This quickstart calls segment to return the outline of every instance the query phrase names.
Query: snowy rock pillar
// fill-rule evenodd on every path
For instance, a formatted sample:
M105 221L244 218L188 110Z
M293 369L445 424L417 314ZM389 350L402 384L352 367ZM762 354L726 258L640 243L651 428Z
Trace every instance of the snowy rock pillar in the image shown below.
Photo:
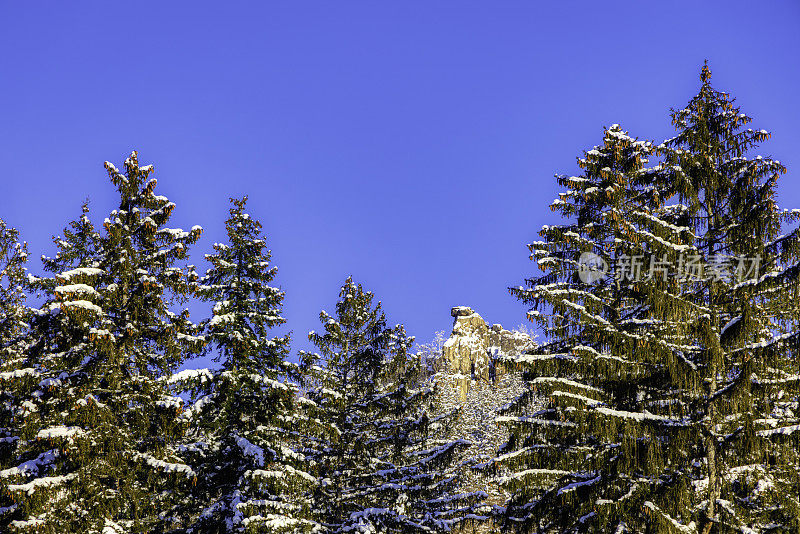
M504 373L502 366L493 366L492 358L498 354L517 354L532 341L526 334L505 330L498 324L489 327L481 316L465 305L451 308L451 315L454 319L453 329L450 337L443 346L443 355L455 380L454 386L458 389L460 401L466 400L472 380L485 382L491 385L496 380L501 378Z

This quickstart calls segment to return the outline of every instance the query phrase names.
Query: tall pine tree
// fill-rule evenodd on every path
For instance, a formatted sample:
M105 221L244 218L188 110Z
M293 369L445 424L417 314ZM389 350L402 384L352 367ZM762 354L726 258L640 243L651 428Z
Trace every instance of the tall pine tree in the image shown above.
M656 189L649 185L646 165L654 149L651 143L633 139L616 124L605 131L603 144L588 151L577 161L583 172L580 176L558 176L558 183L567 188L550 207L568 220L564 225L545 226L540 233L544 240L530 244L531 256L547 274L527 281L527 287L512 288L512 293L532 307L528 315L546 332L549 341L525 356L511 358L511 364L523 370L523 375L532 387L503 409L498 421L508 425L512 436L497 461L512 472L503 481L513 495L503 513L506 526L529 531L613 531L629 514L638 514L641 507L624 498L636 484L635 478L614 478L607 473L646 467L644 455L640 466L628 466L619 451L631 445L624 426L616 428L598 413L588 413L585 406L601 406L618 411L627 409L635 392L626 385L632 362L622 354L638 340L637 331L647 327L645 297L619 268L620 261L635 254L641 238L654 240L667 229L641 234L637 232L650 224L659 199ZM597 503L620 502L619 513L605 514ZM636 371L649 374L651 369Z
M8 226L4 220L0 219L0 361L5 365L11 365L19 359L18 352L19 344L26 330L26 306L25 280L27 257L27 244L19 240L19 232L14 228Z
M24 398L19 391L6 386L13 381L34 373L32 369L25 368L24 353L25 340L28 332L25 284L27 253L27 245L19 241L19 233L0 218L0 487L3 491L0 495L0 525L5 525L17 507L11 499L5 486L7 480L13 478L11 468L16 465L17 449L19 438L14 427L14 416Z
M186 453L198 475L197 484L188 495L189 513L188 531L205 533L260 532L307 532L317 530L319 526L309 519L309 505L303 497L315 480L308 472L304 457L295 451L302 424L295 415L297 388L292 381L298 378L298 366L286 361L289 349L289 336L271 336L271 330L285 322L280 310L285 293L271 285L277 270L270 262L271 254L261 233L261 224L245 212L246 198L233 200L226 226L229 243L214 244L215 253L205 256L212 266L200 282L197 295L214 303L212 318L204 324L207 339L216 350L222 366L215 370L184 371L174 376L172 381L192 390L194 402L187 414L191 427Z
M189 232L166 227L175 205L164 197L154 194L153 166L139 166L135 151L126 161L124 174L107 161L106 169L119 194L119 206L104 223L105 234L96 231L85 212L56 242L58 255L44 261L46 270L53 275L31 280L33 287L45 295L45 303L33 313L29 345L26 350L26 367L35 373L32 390L13 422L21 442L18 463L12 469L14 482L7 487L19 505L10 527L16 531L75 532L152 532L170 528L175 484L195 476L189 467L179 461L173 447L182 429L177 417L181 400L168 395L162 378L201 345L186 311L174 313L171 308L185 298L189 289L188 274L178 265L202 230L198 227ZM30 380L22 380L15 387L31 386Z
M323 311L319 316L326 332L309 334L309 339L320 349L321 355L303 354L304 359L323 363L313 376L307 396L308 409L321 428L314 440L310 440L307 455L316 462L320 482L312 499L321 521L332 532L426 532L447 530L468 514L472 495L457 495L452 491L458 481L446 469L463 442L429 443L426 438L429 421L425 403L432 391L424 380L420 359L408 353L413 339L407 336L402 326L388 327L380 303L373 304L374 296L348 278L342 288L334 317Z
M706 268L680 283L679 297L660 310L673 351L679 348L693 365L672 365L667 386L673 411L691 419L693 433L686 442L700 445L691 461L703 463L699 479L692 482L697 492L691 511L703 532L725 532L743 528L800 530L800 326L800 230L786 227L800 220L800 210L779 210L776 200L778 179L787 169L777 161L751 152L771 135L766 131L746 127L751 121L728 94L712 88L707 64L701 71L701 89L686 107L671 114L678 135L664 143L666 175L662 177L662 190L673 195L684 212L693 237L690 242ZM667 513L654 513L663 524L673 519ZM651 295L654 303L665 297L663 292Z
M579 364L570 372L560 365L529 377L540 383L559 381L562 386L542 388L551 401L545 413L527 414L520 402L509 422L519 428L504 460L521 463L555 451L553 481L536 494L519 487L509 506L509 517L529 530L671 532L795 531L798 527L798 327L798 230L780 234L782 223L796 221L798 212L780 211L775 204L775 184L785 170L778 162L759 156L749 159L748 152L769 134L743 127L749 120L726 94L713 90L707 66L703 71L701 92L685 108L672 114L679 135L656 148L664 156L661 164L638 173L643 180L627 194L635 199L640 191L655 191L658 204L634 208L617 221L614 243L631 245L615 263L617 289L631 297L633 306L612 306L610 318L589 310L573 291L554 293L547 283L534 283L516 294L536 307L545 303L553 309L555 324L569 326L555 330L554 341L568 351L525 356L520 363L560 360ZM538 427L538 419L546 419L561 435L549 442L524 428ZM570 332L592 332L598 345L564 343ZM634 272L644 259L644 268L654 266L643 279ZM586 373L604 362L605 374ZM544 502L560 505L555 512L542 508ZM560 460L569 451L575 461Z

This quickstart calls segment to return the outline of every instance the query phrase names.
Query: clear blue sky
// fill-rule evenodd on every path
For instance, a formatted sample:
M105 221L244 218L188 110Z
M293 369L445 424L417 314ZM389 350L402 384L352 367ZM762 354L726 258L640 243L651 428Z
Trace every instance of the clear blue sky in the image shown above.
M101 164L107 159L119 166L133 148L143 163L154 163L160 191L176 203L174 225L188 228L197 223L207 230L194 251L198 265L214 241L222 240L229 196L250 195L250 212L262 220L286 296L285 312L298 349L307 346L305 334L318 326L319 309L332 310L339 286L349 273L378 295L392 322L402 322L421 342L451 325L450 306L470 305L490 321L513 327L525 320L525 308L505 292L535 271L525 247L542 225L558 221L547 207L558 191L552 174L576 172L576 155L602 141L603 126L620 123L631 135L659 140L671 135L668 108L683 106L699 88L699 67L708 58L716 88L731 92L755 123L774 134L762 149L790 168L779 190L782 204L800 208L800 3L795 1L753 2L248 2L20 2L0 1L0 216L20 229L35 257L53 250L49 238L79 213L80 204L88 195L97 221L113 209L114 193Z

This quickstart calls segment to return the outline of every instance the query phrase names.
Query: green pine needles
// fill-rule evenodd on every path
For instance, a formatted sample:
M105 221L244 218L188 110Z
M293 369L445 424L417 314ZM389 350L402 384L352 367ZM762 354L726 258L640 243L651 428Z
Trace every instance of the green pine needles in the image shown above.
M704 66L699 93L684 108L671 112L677 135L661 143L631 137L619 124L605 129L601 143L579 156L580 175L556 177L563 191L550 206L564 221L543 227L529 252L543 272L510 292L529 306L528 316L547 338L523 354L502 355L500 362L516 373L511 401L484 422L475 419L504 401L498 394L486 411L453 399L436 378L446 362L416 353L403 325L389 326L380 302L350 277L341 285L334 313L321 312L322 331L308 334L316 352L292 352L275 265L260 222L247 213L247 197L231 200L224 242L214 244L203 277L188 260L203 231L198 225L187 231L169 227L175 204L157 193L153 170L131 153L121 170L106 161L105 168L117 195L116 208L98 225L87 203L54 240L56 255L43 258L43 275L28 274L27 244L0 218L0 531L16 533L293 533L587 532L712 534L800 532L800 211L779 208L775 194L785 166L756 152L771 134L752 127L731 96L712 87L710 70ZM492 424L505 425L510 439L499 448L473 459L470 438L488 434ZM208 313L197 323L189 318L188 304L199 303ZM194 369L192 358L213 356L211 369Z
M297 388L291 380L298 378L298 366L286 361L289 350L289 336L271 336L271 329L285 322L280 310L285 293L270 285L276 274L259 222L245 212L246 198L231 200L230 216L226 222L228 242L214 244L215 253L205 256L211 267L199 282L195 293L203 299L214 303L211 318L203 324L205 339L217 352L221 368L184 371L169 378L171 382L191 391L192 405L184 415L190 429L183 450L197 474L197 481L186 502L187 532L308 532L318 530L318 526L310 517L310 504L305 496L315 480L303 455L295 451L302 437L303 423L297 412Z
M119 194L119 207L106 219L103 233L97 232L87 216L88 208L54 241L59 253L43 260L50 277L29 277L30 286L45 297L42 306L28 310L27 344L3 383L16 399L12 408L12 429L17 453L1 476L14 503L2 518L11 532L138 532L158 530L168 519L176 495L165 488L195 474L177 458L171 445L182 429L176 417L181 403L167 392L161 378L197 349L188 312L174 313L169 306L187 294L186 273L175 264L186 258L188 248L199 236L200 228L187 232L166 228L175 204L154 193L156 180L149 178L152 166L140 167L135 152L126 160L124 174L107 162L106 169Z
M458 479L449 473L456 452L465 446L465 441L432 442L427 439L430 420L426 403L434 390L424 378L420 357L409 354L413 339L407 336L402 325L388 327L380 303L373 304L374 296L348 278L342 287L333 317L324 311L319 315L325 333L310 332L309 337L322 354L303 354L304 359L315 368L310 376L307 402L312 408L315 420L323 422L306 453L318 465L320 482L313 496L314 508L320 513L320 520L330 532L444 532L466 518L482 495L454 493Z
M750 152L770 134L746 127L751 119L739 111L730 95L712 89L707 65L701 73L701 90L686 108L671 113L678 135L659 145L633 140L616 125L607 130L603 143L578 159L583 175L558 180L569 189L551 206L569 220L565 225L542 228L543 241L531 244L532 255L546 274L510 291L532 307L529 315L548 333L549 343L508 363L524 369L532 389L509 406L500 419L509 425L513 436L497 460L513 471L505 481L513 495L503 513L506 526L530 532L797 532L800 527L799 409L800 317L797 211L779 209L775 200L777 180L786 169L778 162ZM546 400L543 408L533 403L534 391Z

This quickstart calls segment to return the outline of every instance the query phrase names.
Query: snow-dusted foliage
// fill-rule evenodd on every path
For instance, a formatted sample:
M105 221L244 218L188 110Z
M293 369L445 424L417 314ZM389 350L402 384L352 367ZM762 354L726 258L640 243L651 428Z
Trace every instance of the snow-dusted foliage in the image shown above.
M297 387L288 379L297 378L297 366L285 361L289 348L289 337L270 337L270 329L285 322L281 314L283 291L270 285L276 274L259 222L245 212L246 198L233 200L226 226L229 242L214 244L215 253L205 256L211 267L198 285L197 295L214 303L211 318L203 324L206 338L217 350L222 366L215 370L183 371L169 380L175 386L192 392L192 405L185 415L191 427L183 451L197 475L196 484L187 497L184 511L187 532L306 532L318 530L318 525L309 519L309 504L303 497L315 483L303 455L295 451L304 425L296 410Z
M507 427L496 422L499 410L515 399L528 388L519 373L506 373L490 383L474 379L463 400L458 382L459 374L449 369L445 362L442 369L433 377L436 387L431 407L430 440L447 442L462 439L467 445L455 456L455 460L449 467L451 473L458 478L457 492L462 493L479 493L485 495L473 515L474 520L470 526L478 532L492 532L499 527L493 520L494 507L503 505L510 496L501 483L507 474L494 463L498 448L507 441L509 434Z
M27 258L27 244L19 240L19 234L17 230L8 226L4 220L0 219L0 359L5 365L9 365L18 360L19 344L26 331L26 309L25 305L26 295L24 290Z
M25 302L26 294L24 290L27 254L27 246L19 240L18 230L10 227L0 218L0 471L0 488L5 487L2 478L3 471L15 465L18 453L19 437L14 427L14 414L24 399L24 392L19 388L8 387L13 380L19 381L28 376L33 376L35 369L25 367L24 354L23 350L28 329ZM0 494L0 525L16 510L17 506L6 491Z
M686 442L703 445L691 461L705 464L693 480L694 500L680 516L694 515L700 529L733 529L767 531L782 528L800 530L800 232L797 227L800 212L779 209L776 202L778 179L787 169L778 161L751 152L771 135L766 131L746 127L752 120L734 105L734 98L711 87L708 66L702 70L702 88L686 107L671 114L678 135L659 147L665 152L664 165L657 170L664 199L675 198L671 209L685 213L680 222L691 228L684 242L713 265L718 257L748 258L746 274L741 263L726 273L712 267L678 285L679 290L663 290L649 299L653 307L673 297L675 304L664 306L657 318L663 321L658 330L667 350L682 357L669 367L670 380L662 401L675 403L668 415L688 418L692 426ZM669 525L674 517L664 511L654 514L661 525Z
M333 314L320 313L323 331L308 335L320 354L300 353L300 364L289 363L289 336L281 334L283 296L259 222L245 213L246 199L232 200L225 243L216 243L203 279L186 262L203 229L168 228L175 204L157 193L152 168L132 153L121 171L107 161L104 167L118 194L118 207L96 228L87 208L54 239L55 257L43 257L44 275L28 275L26 244L0 219L0 533L276 533L587 532L712 534L800 532L800 211L777 207L777 181L786 170L780 162L752 152L771 135L753 127L728 94L713 90L706 65L699 93L671 116L677 136L658 144L633 138L617 124L605 129L602 143L579 157L580 175L556 177L563 191L551 206L565 221L542 229L529 251L544 273L510 292L529 306L528 317L547 342L529 345L531 332L508 333L461 305L450 310L456 322L450 339L441 334L414 353L403 326L390 327L375 297L347 278ZM210 303L211 315L196 326L184 307L190 299ZM189 358L214 352L216 367L178 371Z
M747 153L769 134L743 127L750 121L727 94L711 89L708 67L703 68L701 92L683 109L672 113L678 136L657 146L633 140L615 126L606 131L604 143L578 160L584 175L558 179L568 190L551 206L569 220L568 224L542 228L543 241L530 245L532 254L546 274L511 292L532 307L528 315L547 331L549 343L509 363L525 369L527 379L548 401L544 409L530 410L528 395L511 404L500 420L511 427L512 436L497 460L517 471L507 481L514 494L503 515L507 526L535 532L769 532L800 528L798 449L799 442L798 305L798 230L781 233L782 225L797 221L796 213L777 209L774 186L785 169L776 161ZM610 270L589 283L579 277L579 256L590 251L603 259ZM760 261L761 272L748 279L738 270L720 271L720 258L745 258ZM648 259L641 276L631 271L630 258L638 256ZM707 268L685 270L687 254ZM650 156L662 157L658 165L646 167Z
M436 388L430 404L429 440L443 442L463 440L469 445L459 451L449 469L458 479L458 493L478 492L487 495L475 509L474 520L465 525L464 530L470 532L492 532L498 529L493 517L495 507L503 505L510 496L501 483L507 474L493 461L499 448L508 440L508 429L495 421L499 410L519 396L529 387L518 372L506 372L494 366L499 359L516 355L525 349L535 347L535 334L527 327L509 332L494 324L491 331L465 327L478 317L470 308L463 308L469 310L471 320L457 315L452 333L448 339L443 331L436 332L433 339L416 347ZM479 361L481 352L491 353L490 366L485 372L477 365L471 365L473 373L463 373L464 362L473 358ZM464 380L470 381L468 387L464 387ZM511 335L504 339L504 333Z
M125 173L106 162L106 169L119 194L119 207L106 219L103 234L95 230L85 211L55 242L59 253L53 258L43 258L48 277L30 277L30 285L45 297L43 305L31 311L31 324L22 364L4 385L19 396L11 421L19 444L15 460L0 476L15 505L5 526L11 532L98 532L112 524L125 531L150 531L169 523L173 498L170 486L190 481L195 474L175 457L170 446L181 430L176 418L180 403L170 397L159 379L199 347L197 343L180 337L195 332L186 312L175 314L169 306L188 292L187 272L177 266L201 231L184 232L165 227L175 205L153 191L157 182L150 177L152 166L140 167L135 151L125 162Z
M440 330L435 332L433 337L429 343L417 343L414 347L414 352L419 355L422 363L426 378L431 378L438 372L446 369L446 363L442 357L443 347L448 338L446 331Z
M454 455L465 443L459 439L446 442L425 439L431 419L428 401L432 392L420 359L408 353L413 339L407 336L402 326L388 327L379 303L373 305L373 295L349 279L342 286L334 317L323 311L320 316L325 332L308 335L322 354L302 354L305 361L315 364L306 399L309 414L318 422L318 430L305 452L316 463L320 481L313 496L314 508L321 522L332 532L424 532L448 530L470 513L470 505L479 496L453 493L458 481L447 469Z
M593 147L578 162L584 171L581 176L558 176L558 183L568 188L551 207L570 220L564 225L544 227L539 234L545 239L529 245L531 256L547 274L528 281L528 287L511 290L519 298L532 305L529 319L537 321L548 337L548 342L521 356L505 359L511 368L521 370L530 386L521 396L504 407L496 421L508 427L512 435L495 461L509 471L502 483L513 495L503 513L503 524L533 531L540 529L564 532L591 527L613 532L615 520L597 519L598 501L614 502L616 494L624 495L625 481L599 480L604 468L612 469L625 436L597 418L589 420L582 407L600 405L622 408L626 400L613 390L620 380L619 356L607 354L619 344L617 339L636 325L640 314L637 295L614 281L614 271L594 285L583 284L577 273L579 259L584 252L596 253L613 265L617 256L636 247L633 239L619 228L621 220L631 220L630 210L651 210L656 201L653 192L637 185L653 144L630 138L617 124L606 130L602 146Z

